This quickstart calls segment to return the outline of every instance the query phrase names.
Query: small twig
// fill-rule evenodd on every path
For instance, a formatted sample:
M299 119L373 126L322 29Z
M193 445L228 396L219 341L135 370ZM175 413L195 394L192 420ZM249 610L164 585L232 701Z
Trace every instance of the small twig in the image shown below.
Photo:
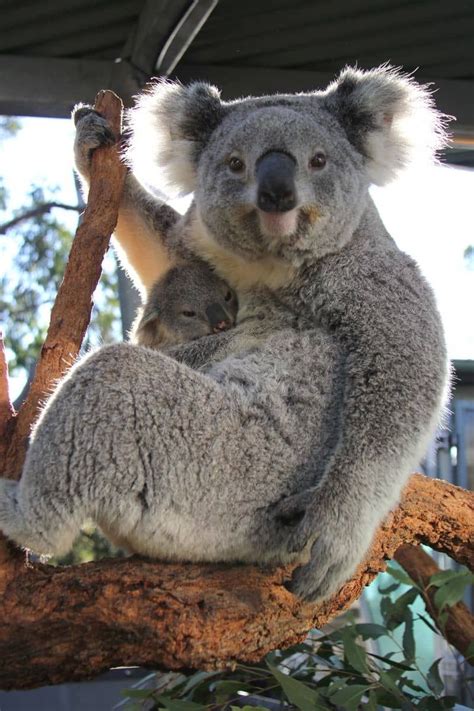
M439 626L439 611L434 600L437 588L429 586L429 579L441 570L433 560L422 548L409 545L403 545L396 552L394 558L405 570L415 583L419 583L423 589L423 596L425 600L427 610L437 626ZM446 623L440 631L447 640L451 644L466 657L467 661L474 667L474 658L467 658L468 649L474 640L474 617L463 602L459 602L447 609L447 616Z
M81 207L78 205L70 205L53 201L51 201L37 206L18 215L0 226L0 235L4 235L9 230L22 222L42 215L50 211L55 208L72 211L81 212Z

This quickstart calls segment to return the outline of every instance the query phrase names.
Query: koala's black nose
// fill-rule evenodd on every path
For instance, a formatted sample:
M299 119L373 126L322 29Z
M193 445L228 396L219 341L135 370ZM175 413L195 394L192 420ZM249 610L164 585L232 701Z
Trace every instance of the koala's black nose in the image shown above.
M212 332L217 333L231 328L232 324L232 320L219 303L212 303L206 309L206 313Z
M258 188L257 197L257 207L266 212L286 212L292 210L296 205L296 193L295 180L296 162L290 155L277 151L272 151L265 154L257 163L256 174Z

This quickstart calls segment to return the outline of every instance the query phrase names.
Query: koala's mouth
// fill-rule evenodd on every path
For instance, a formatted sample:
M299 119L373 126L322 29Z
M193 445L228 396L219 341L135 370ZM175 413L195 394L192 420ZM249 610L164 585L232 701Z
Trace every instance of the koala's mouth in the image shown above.
M264 236L271 239L282 239L290 237L296 232L298 227L299 209L296 208L286 212L267 212L257 209L258 220L260 229Z

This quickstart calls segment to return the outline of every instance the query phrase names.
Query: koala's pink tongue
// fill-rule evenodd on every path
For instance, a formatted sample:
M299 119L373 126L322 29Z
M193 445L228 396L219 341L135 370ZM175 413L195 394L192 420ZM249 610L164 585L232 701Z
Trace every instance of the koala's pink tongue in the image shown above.
M298 212L297 208L287 212L268 212L258 211L261 230L265 236L272 237L285 237L294 233L297 226Z

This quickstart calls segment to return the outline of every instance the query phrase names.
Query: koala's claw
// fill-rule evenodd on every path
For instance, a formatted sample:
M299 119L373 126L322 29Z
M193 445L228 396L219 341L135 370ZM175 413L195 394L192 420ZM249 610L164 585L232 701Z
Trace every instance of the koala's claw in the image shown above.
M89 171L90 163L93 151L102 146L112 145L116 140L113 132L105 118L104 118L90 106L81 104L76 106L72 114L73 120L76 126L76 135L74 147L77 170L87 177Z

